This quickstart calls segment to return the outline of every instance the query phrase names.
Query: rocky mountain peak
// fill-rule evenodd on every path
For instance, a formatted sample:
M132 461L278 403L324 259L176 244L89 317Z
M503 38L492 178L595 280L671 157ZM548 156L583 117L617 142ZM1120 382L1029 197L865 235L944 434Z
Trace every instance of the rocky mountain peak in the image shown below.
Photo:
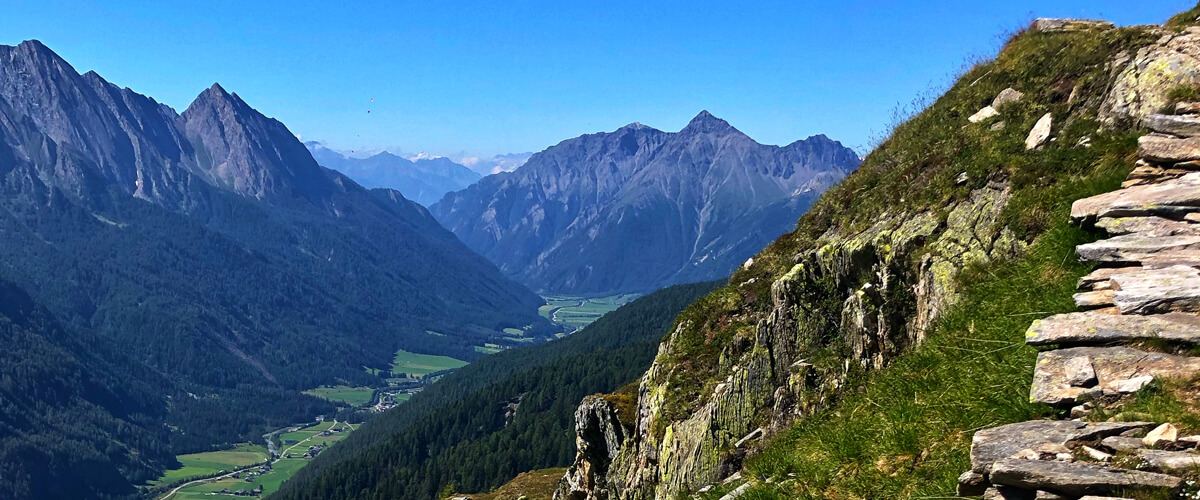
M704 134L727 135L733 133L742 133L726 121L713 115L706 110L702 110L697 116L693 118L685 128L680 133Z

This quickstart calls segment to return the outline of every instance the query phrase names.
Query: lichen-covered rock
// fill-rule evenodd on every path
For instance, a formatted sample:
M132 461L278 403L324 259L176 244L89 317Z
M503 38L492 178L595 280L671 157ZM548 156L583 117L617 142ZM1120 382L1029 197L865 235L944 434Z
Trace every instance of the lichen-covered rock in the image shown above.
M1200 35L1189 31L1183 33L1166 36L1158 42L1142 48L1136 54L1114 62L1119 73L1101 108L1100 117L1103 123L1114 124L1118 122L1137 123L1147 116L1160 110L1169 104L1169 92L1181 85L1200 85Z
M681 389L671 386L673 371L686 368L672 361L686 329L683 324L662 342L655 362L640 381L637 427L608 466L607 480L591 482L604 488L609 498L636 499L671 498L716 482L738 470L747 447L743 438L760 427L769 433L826 404L829 398L842 389L843 378L852 370L879 368L922 339L924 330L959 297L955 274L966 265L1016 256L1027 246L999 223L1001 213L1012 194L1006 182L994 182L971 192L967 199L937 212L882 214L870 228L851 234L828 233L816 241L815 250L797 255L793 270L771 285L772 310L752 320L750 331L722 347L719 371L696 402L682 412L667 396ZM800 303L802 290L816 283L830 283L838 295L840 339L853 355L837 365L815 367L803 358L809 340Z
M1189 265L1173 265L1159 269L1149 269L1117 275L1111 278L1115 292L1113 296L1113 302L1122 314L1147 314L1173 312L1200 312L1200 272Z
M608 468L619 451L629 431L620 421L615 407L603 397L592 396L584 399L575 414L577 455L575 462L560 481L554 496L557 499L580 500L605 500L610 498L606 483Z
M1191 161L1200 159L1200 138L1192 137L1179 138L1160 134L1147 134L1138 139L1138 152L1140 157L1148 161L1169 163Z

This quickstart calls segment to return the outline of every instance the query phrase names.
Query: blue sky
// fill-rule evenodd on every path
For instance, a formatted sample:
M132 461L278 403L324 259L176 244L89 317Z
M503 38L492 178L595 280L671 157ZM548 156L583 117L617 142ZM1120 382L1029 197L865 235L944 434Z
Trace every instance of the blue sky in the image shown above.
M14 44L28 38L39 38L81 71L94 70L113 82L151 96L182 111L197 94L216 80L268 115L279 118L304 139L320 139L340 149L388 148L400 152L465 153L477 155L538 150L578 134L612 130L635 120L665 130L677 130L702 109L708 109L761 142L780 145L821 132L852 147L863 145L888 122L892 109L928 89L944 85L968 60L993 54L1004 36L1035 17L1102 17L1121 24L1157 23L1193 5L1195 0L935 1L719 2L704 0L662 2L640 1L460 2L450 1L316 2L207 1L203 2L0 1L0 44Z

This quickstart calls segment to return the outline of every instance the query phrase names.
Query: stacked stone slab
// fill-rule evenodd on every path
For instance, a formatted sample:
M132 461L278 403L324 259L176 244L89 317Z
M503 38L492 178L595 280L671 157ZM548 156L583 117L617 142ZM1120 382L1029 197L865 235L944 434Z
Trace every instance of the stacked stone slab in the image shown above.
M977 432L972 444L972 469L959 478L959 495L998 499L1076 499L1161 490L1177 491L1184 486L1180 473L1200 466L1200 454L1195 448L1200 436L1179 438L1173 425L1148 422L1083 422L1098 401L1117 401L1158 379L1200 376L1200 358L1181 348L1200 344L1200 205L1200 103L1180 103L1173 115L1149 115L1144 124L1153 132L1139 139L1139 160L1121 189L1074 202L1071 215L1074 222L1102 229L1109 238L1076 247L1079 259L1096 263L1096 270L1079 280L1075 302L1080 311L1035 320L1027 332L1026 343L1045 349L1037 355L1030 400L1069 410L1070 420L1044 420L1016 423Z

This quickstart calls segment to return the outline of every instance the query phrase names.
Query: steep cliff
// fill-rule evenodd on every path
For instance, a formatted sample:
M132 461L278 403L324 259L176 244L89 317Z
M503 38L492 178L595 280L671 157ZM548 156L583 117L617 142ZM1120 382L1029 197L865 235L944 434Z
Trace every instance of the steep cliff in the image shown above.
M1099 192L1116 172L1131 165L1137 134L1133 124L1171 99L1181 86L1198 84L1196 71L1178 59L1200 44L1196 34L1182 26L1116 28L1107 23L1040 20L1011 39L995 59L972 68L939 99L897 129L843 183L827 192L791 232L745 263L726 286L689 308L662 342L655 363L641 379L636 417L617 453L607 443L610 432L596 432L593 425L579 425L580 455L561 483L556 498L669 498L703 489L739 471L745 457L788 425L836 406L849 395L862 390L861 380L921 345L940 318L960 301L966 275L992 280L985 270L1020 258L1057 222L1072 199Z

